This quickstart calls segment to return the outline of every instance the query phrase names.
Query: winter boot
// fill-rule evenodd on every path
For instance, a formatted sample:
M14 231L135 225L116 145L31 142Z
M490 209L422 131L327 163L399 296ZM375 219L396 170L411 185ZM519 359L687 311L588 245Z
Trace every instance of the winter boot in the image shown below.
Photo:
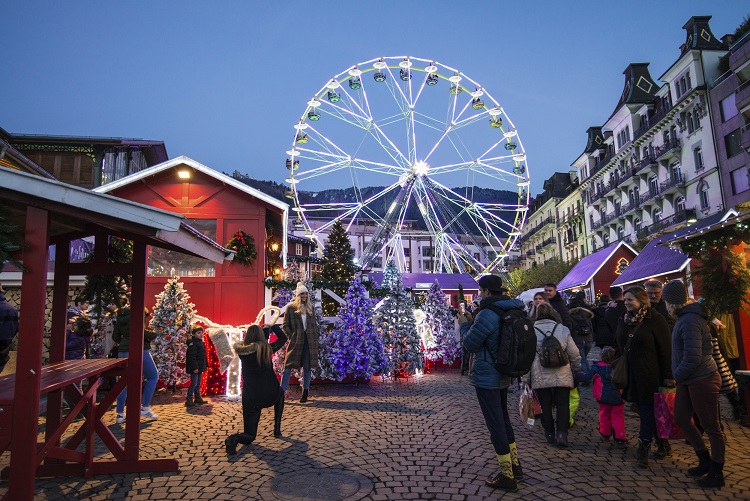
M568 433L566 432L558 432L557 435L557 445L560 447L567 447L569 446L568 439Z
M511 457L512 469L513 475L516 480L519 481L523 480L523 470L520 464L518 456L517 446L515 442L509 444Z
M549 428L545 428L545 437L548 444L555 444L556 442L555 430L554 425L553 426Z
M639 444L638 448L636 452L636 463L637 467L642 468L648 468L648 454L651 443L650 439L647 441L645 440L639 439Z
M703 488L719 488L724 486L725 484L723 473L723 469L724 463L719 463L714 461L710 461L710 466L709 473L705 477L698 479L698 485Z
M699 461L698 466L688 469L687 474L691 477L701 477L709 472L711 463L710 455L709 450L705 449L701 451L695 451Z
M190 408L195 406L195 404L191 398L189 397L187 397L185 402L185 406L186 408Z
M303 389L302 395L300 399L300 403L306 403L308 400L308 394L309 390L307 389Z
M238 439L236 435L231 435L225 439L225 443L226 453L229 455L235 455L237 452L236 448L238 443Z
M274 429L273 433L274 437L281 437L281 422L284 408L285 400L285 396L283 391L280 391L280 395L277 401L274 406Z
M653 455L654 459L659 460L666 458L671 456L671 446L668 439L657 439L658 448Z
M206 400L202 399L202 397L198 394L195 395L194 403L197 405L204 405L208 403Z
M511 455L509 454L501 455L497 455L500 466L500 472L493 477L485 481L485 485L492 488L496 488L508 491L515 491L517 488L517 482L513 475Z

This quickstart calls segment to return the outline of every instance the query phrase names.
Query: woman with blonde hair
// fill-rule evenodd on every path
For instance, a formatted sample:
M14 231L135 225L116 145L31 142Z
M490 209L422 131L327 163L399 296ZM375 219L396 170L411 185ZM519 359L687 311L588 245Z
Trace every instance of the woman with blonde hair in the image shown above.
M274 437L281 436L281 422L285 401L284 392L280 387L276 374L273 368L272 355L282 347L288 341L281 329L271 327L278 338L270 345L267 340L269 334L261 326L254 324L248 328L243 342L235 344L234 348L241 361L243 382L242 393L242 403L244 428L243 433L230 435L225 441L226 452L231 455L236 454L236 448L238 443L246 445L252 443L256 437L262 409L267 407L274 406Z
M295 291L295 298L288 306L284 317L283 328L284 333L289 340L284 364L285 368L282 376L281 387L285 392L288 388L292 369L303 368L303 390L300 402L303 403L307 402L309 392L312 368L312 364L317 364L319 345L319 326L309 296L308 289L300 282Z
M672 334L672 371L677 384L674 412L676 421L693 447L699 460L698 466L688 469L688 475L692 477L706 476L697 480L700 486L706 488L717 488L724 485L723 469L725 452L725 444L719 418L719 395L721 380L713 355L713 346L706 312L701 304L689 299L685 285L680 280L672 280L663 287L662 295L668 312L676 321ZM694 412L708 436L711 448L709 454L700 432L692 421Z

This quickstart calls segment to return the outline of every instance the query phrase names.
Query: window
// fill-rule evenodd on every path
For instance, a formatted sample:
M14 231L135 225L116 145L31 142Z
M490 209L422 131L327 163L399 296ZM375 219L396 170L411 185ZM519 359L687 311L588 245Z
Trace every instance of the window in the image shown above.
M740 145L741 132L739 128L727 134L724 138L727 158L731 158L740 153L741 153L742 149Z
M694 132L696 128L694 123L693 114L691 113L687 113L687 124L688 132L689 134Z
M699 197L702 210L706 210L710 207L709 200L709 196L708 194L709 188L707 183L704 182L699 185Z
M747 168L741 168L731 172L731 179L733 194L738 194L750 189L750 180Z
M424 261L423 262L423 270L426 271L432 271L433 262L430 260L426 260Z
M686 202L685 197L680 197L676 200L675 207L675 213L682 212L686 211Z
M617 232L618 240L622 240L624 237L624 228L622 227L618 227Z
M681 178L681 165L678 163L674 164L670 167L671 178L673 181L680 180Z
M662 217L662 213L661 209L656 208L652 213L652 222L655 223L661 221Z
M473 254L474 258L478 261L480 260L480 253L476 252L474 253Z
M702 152L702 148L700 147L696 147L693 152L695 164L695 170L698 171L702 170L704 167L703 157Z
M735 93L731 93L727 98L723 99L720 103L721 121L725 122L737 115L738 115L738 110L736 106Z
M426 247L422 247L422 256L425 257L433 257L434 255L434 248L429 246L424 246Z
M148 276L171 276L175 274L181 277L215 277L215 263L205 259L184 254L178 252L150 246L148 261ZM215 219L186 219L185 222L200 233L214 240L216 239L216 229L217 223Z
M658 192L658 181L656 176L649 178L649 191L651 195L656 195Z
M403 248L403 254L405 258L410 258L410 250L412 250L408 247L404 247L406 248Z
M372 268L382 268L383 266L383 261L382 257L377 257L373 259L372 264Z
M634 221L634 228L636 232L639 232L642 228L642 222L640 218L636 218Z
M295 255L300 256L302 255L302 245L301 243L297 243L295 246Z
M698 109L694 109L693 112L694 121L695 129L696 130L700 129L701 125L700 120L700 115Z

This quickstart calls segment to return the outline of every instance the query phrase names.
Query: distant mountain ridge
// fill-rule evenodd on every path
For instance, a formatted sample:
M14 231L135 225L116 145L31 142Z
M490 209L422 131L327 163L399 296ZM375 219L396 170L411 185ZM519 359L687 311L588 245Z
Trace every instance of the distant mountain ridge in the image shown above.
M300 198L302 203L357 202L357 198L353 187L344 189L330 189L311 192L299 190ZM236 171L232 174L233 178L266 194L291 205L291 200L285 197L288 187L284 184L272 181L266 181L255 179ZM472 200L481 203L497 203L514 205L518 203L518 194L508 190L500 190L489 188L474 187L469 189L473 192ZM370 206L380 217L384 216L397 194L397 190L383 196ZM407 210L406 219L416 221L419 227L426 228L420 212L416 204L410 204ZM386 187L365 187L360 189L361 197L366 199L382 191ZM451 188L456 193L465 197L466 188ZM462 222L470 226L474 226L469 217L462 218ZM514 214L508 213L509 218L514 217Z

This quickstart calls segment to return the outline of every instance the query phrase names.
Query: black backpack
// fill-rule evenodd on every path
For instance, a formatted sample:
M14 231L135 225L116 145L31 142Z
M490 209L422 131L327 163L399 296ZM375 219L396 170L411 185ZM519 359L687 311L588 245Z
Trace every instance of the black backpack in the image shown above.
M537 328L535 327L536 331L544 336L539 353L540 365L545 368L553 368L562 367L568 365L569 361L567 353L563 348L560 342L554 335L556 328L562 324L557 323L550 334L546 334Z
M571 316L572 324L572 334L577 337L584 338L593 335L593 331L591 321L587 318L582 315Z
M499 315L501 319L498 348L497 354L491 354L496 370L502 374L513 378L523 376L529 372L535 358L537 338L533 330L533 324L528 318L526 312L521 309L504 310L491 304L489 308Z

